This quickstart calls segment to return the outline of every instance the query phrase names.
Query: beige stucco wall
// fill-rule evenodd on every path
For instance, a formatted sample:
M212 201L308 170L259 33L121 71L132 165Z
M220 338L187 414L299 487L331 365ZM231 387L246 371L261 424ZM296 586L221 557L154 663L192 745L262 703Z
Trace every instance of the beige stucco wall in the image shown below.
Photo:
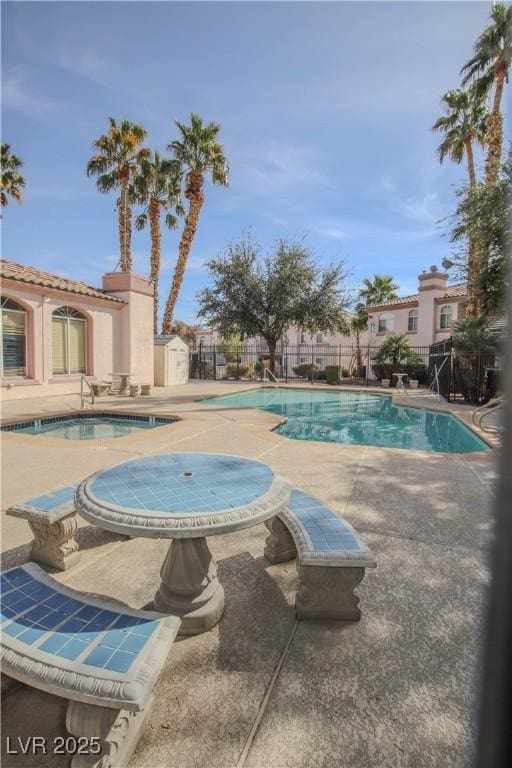
M2 378L2 399L6 400L30 397L75 393L80 392L80 374L64 375L54 375L52 371L52 315L55 309L65 305L72 307L82 313L87 319L86 348L86 374L98 380L110 380L112 371L133 372L135 380L153 385L153 289L151 281L138 277L130 282L123 276L118 292L112 294L123 300L119 303L59 290L27 285L8 279L2 281L2 293L22 305L27 310L27 376L23 378Z
M121 312L121 329L117 339L119 354L116 360L118 366L117 371L131 373L134 381L153 385L154 381L153 311L153 283L149 278L132 273L109 273L103 276L103 287L109 294L122 299L126 303Z

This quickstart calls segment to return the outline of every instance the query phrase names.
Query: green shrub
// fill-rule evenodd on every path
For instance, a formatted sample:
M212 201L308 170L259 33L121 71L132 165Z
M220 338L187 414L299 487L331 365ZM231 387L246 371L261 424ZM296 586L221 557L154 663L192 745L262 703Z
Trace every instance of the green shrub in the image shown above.
M419 384L426 384L428 379L428 372L427 367L422 363L417 364L408 364L404 367L400 369L404 371L408 374L409 381L411 379L418 380Z
M226 370L227 378L238 379L247 376L250 369L249 365L245 364L229 363L226 366Z
M328 384L338 384L340 377L340 370L338 366L326 366L325 371L326 376L326 380Z
M315 373L314 378L317 380L325 381L326 379L326 373L325 369L322 369Z
M321 369L317 364L309 363L302 363L293 367L293 371L295 375L304 378L308 378L312 379L315 374Z
M341 377L344 378L348 378L350 377L350 373L348 369L346 368L342 368L341 371Z

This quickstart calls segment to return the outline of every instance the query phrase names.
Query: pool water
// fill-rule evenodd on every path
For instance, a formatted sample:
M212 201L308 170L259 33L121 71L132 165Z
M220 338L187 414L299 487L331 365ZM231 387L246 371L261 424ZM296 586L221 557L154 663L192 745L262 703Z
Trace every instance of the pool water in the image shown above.
M115 414L78 414L73 417L56 417L2 426L2 430L14 431L21 434L44 435L72 440L109 439L126 436L144 430L152 429L175 421L175 419L162 417L149 417Z
M286 417L287 421L275 430L280 434L293 439L376 446L456 454L490 450L489 446L459 420L450 414L423 409L397 405L390 396L361 392L319 391L272 389L261 389L203 400L205 404L257 408Z

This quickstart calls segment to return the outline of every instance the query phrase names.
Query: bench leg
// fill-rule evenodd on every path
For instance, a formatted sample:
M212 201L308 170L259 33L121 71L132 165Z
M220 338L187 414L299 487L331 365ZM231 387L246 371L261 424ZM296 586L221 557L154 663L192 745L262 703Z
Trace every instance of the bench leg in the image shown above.
M69 733L76 737L99 738L101 745L101 750L100 754L74 755L71 762L71 768L125 768L128 764L145 729L153 708L154 700L153 695L143 711L133 712L126 710L118 710L71 701L69 703L66 716L66 727Z
M358 604L360 599L353 593L354 588L360 583L364 576L365 569L361 567L309 566L301 566L297 560L297 568L299 579L299 584L296 599L296 611L298 619L332 619L352 621L359 621L361 614Z
M50 524L30 520L29 524L34 536L31 551L31 559L61 570L66 570L80 559L79 546L74 538L78 525L77 513L74 511L55 523Z
M270 533L265 541L264 554L269 561L274 564L294 559L297 555L297 551L292 537L288 530L282 521L277 516L264 522Z

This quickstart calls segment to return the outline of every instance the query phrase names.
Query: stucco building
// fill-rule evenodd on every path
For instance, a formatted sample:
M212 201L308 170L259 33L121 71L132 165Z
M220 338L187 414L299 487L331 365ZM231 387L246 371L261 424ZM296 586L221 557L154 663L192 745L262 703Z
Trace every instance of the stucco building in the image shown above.
M427 346L450 337L453 333L453 326L465 316L465 306L467 298L467 287L465 283L448 286L448 275L439 271L434 266L419 275L418 293L368 307L368 338L372 346L379 346L388 333L406 334L412 346Z
M388 333L406 334L412 346L420 346L425 347L452 335L454 324L464 316L467 297L467 289L465 283L448 286L448 275L433 266L418 276L418 293L368 307L368 329L360 334L359 342L362 347L378 347ZM319 331L311 333L293 325L288 330L282 342L298 351L302 346L309 356L311 348L315 349L319 357L331 347L341 347L355 350L357 338L353 335L332 334ZM201 341L205 345L217 344L221 341L220 334L214 329L202 327L197 336L197 344ZM259 342L253 339L246 342L249 346ZM347 320L354 316L347 312Z
M103 276L101 289L24 265L0 260L2 353L1 364L2 397L6 399L79 392L82 373L97 380L112 379L112 373L121 372L131 373L136 381L153 384L154 373L153 356L153 282L147 278L133 273L119 272L108 273Z

